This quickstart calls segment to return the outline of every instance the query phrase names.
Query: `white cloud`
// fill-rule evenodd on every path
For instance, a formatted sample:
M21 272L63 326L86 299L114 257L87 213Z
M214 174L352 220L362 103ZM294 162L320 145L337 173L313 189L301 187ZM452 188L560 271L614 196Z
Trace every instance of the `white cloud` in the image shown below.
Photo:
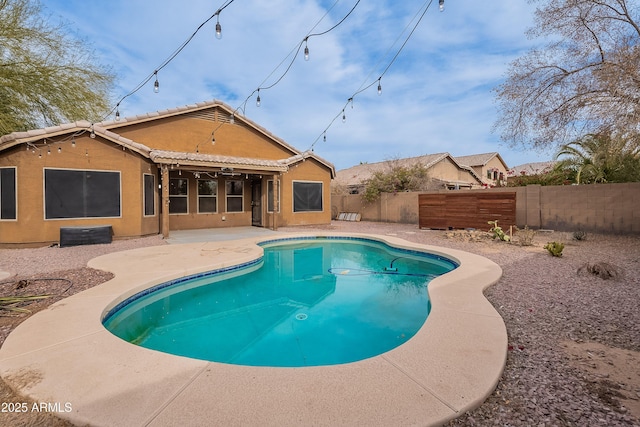
M457 156L498 150L510 165L550 157L515 152L502 145L490 130L497 117L492 90L503 79L508 63L534 44L524 36L524 29L531 25L533 7L523 2L500 0L488 3L471 0L447 0L445 13L439 13L434 3L396 61L382 78L383 94L376 95L377 80L405 38L400 36L423 2L396 2L390 1L361 2L352 14L331 33L309 37L310 61L304 62L301 50L284 78L274 88L261 90L262 107L255 107L255 95L246 102L245 115L303 151L318 139L314 150L341 169L363 161L374 162L389 158L448 151ZM153 94L152 81L122 102L120 110L124 116L175 107L216 98L238 108L257 87L270 85L283 75L293 57L285 58L308 33L321 33L337 23L353 6L356 1L339 1L323 21L319 21L334 2L315 0L276 0L269 2L246 0L231 3L219 16L223 36L220 41L214 38L215 18L204 27L172 62L158 72L161 92ZM78 29L78 34L92 42L100 59L118 72L118 99L126 94L159 66L217 8L209 0L173 1L112 0L108 3L73 0L50 0L45 4L53 16L60 15ZM347 123L338 118L327 130L327 142L322 141L322 133L354 93L374 81L374 85L356 97L346 109Z

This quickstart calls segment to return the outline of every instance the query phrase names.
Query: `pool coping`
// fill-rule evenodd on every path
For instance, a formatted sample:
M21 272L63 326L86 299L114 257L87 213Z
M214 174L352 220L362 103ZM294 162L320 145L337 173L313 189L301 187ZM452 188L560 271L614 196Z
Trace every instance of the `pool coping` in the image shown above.
M503 320L481 292L500 278L503 271L497 264L481 256L457 250L413 243L396 237L369 234L323 232L319 233L290 233L228 241L156 246L103 255L90 261L89 267L113 272L116 276L108 282L65 299L28 319L11 333L0 350L0 375L16 392L48 405L48 409L76 424L169 426L178 424L241 425L440 425L481 404L494 390L506 363L507 333ZM185 358L131 345L114 336L102 326L101 318L119 302L151 286L180 277L249 262L263 255L258 242L298 236L348 236L378 240L399 248L426 251L451 258L461 265L457 269L433 280L429 286L432 310L424 326L405 344L381 355L362 361L340 365L298 368L277 368L238 366Z

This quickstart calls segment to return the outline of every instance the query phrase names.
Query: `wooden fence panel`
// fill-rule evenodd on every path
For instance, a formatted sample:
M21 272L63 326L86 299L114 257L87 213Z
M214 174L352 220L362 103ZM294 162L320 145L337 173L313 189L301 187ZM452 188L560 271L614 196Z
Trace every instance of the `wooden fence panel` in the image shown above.
M474 228L482 230L489 229L488 221L498 220L499 226L506 227L516 224L516 192L489 193L477 192L453 192L442 194L422 194L418 195L419 211L419 227L440 229L453 228Z

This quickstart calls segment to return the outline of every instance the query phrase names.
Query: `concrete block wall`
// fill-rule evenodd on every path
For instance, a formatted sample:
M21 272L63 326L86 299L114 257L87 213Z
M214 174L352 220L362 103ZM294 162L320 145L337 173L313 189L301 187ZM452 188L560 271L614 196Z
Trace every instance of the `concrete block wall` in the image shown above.
M516 225L520 227L528 226L533 229L551 229L561 231L574 231L581 230L591 232L626 234L640 234L640 183L624 183L620 184L602 184L559 186L547 186L531 185L524 187L515 187L460 191L490 191L501 192L505 191L516 192ZM332 195L332 212L356 212L362 214L362 220L418 224L418 193L408 192L407 193L383 194L379 200L370 204L364 204L360 195Z

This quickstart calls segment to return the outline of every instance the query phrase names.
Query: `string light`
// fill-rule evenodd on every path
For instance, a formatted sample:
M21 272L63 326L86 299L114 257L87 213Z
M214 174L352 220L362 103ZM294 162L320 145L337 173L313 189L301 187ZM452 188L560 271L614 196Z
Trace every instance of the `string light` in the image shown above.
M94 129L93 124L91 124L90 134L90 138L95 140L96 136Z
M211 144L214 145L215 145L215 141L216 143L215 139L214 132L212 132L211 140Z
M306 38L305 39L304 57L305 62L309 60L309 50L307 42L308 37Z
M71 143L73 148L75 148L76 147L75 136L72 136L72 143Z
M155 74L154 91L156 93L160 92L159 91L159 82L157 76L158 71L157 70L153 73Z
M419 25L431 5L432 0L426 0L417 12L413 19L409 22L401 34L403 34L414 20L418 19L402 44L384 70L378 78L363 88L368 78L367 78L360 89L353 94L347 101L341 112L343 124L346 121L346 116L344 110L349 103L351 103L352 109L354 97L363 92L378 82L378 94L380 95L382 90L381 83L381 79L387 72L394 63ZM340 115L340 112L331 120L329 124L322 133L323 141L326 141L326 132ZM319 135L314 142L313 142L308 150L313 151L315 145L321 137ZM438 0L442 11L444 7L444 0ZM399 39L399 36L392 46L396 44Z
M217 19L217 21L215 27L215 35L216 39L220 40L222 38L221 29L221 25L219 22L219 13L216 13Z
M120 119L119 104L119 102L116 106L115 119L117 121L121 120Z
M256 105L258 107L260 107L261 103L260 93L260 89L258 87L257 92Z
M443 12L445 8L444 5L444 0L439 0L439 11L442 12Z

